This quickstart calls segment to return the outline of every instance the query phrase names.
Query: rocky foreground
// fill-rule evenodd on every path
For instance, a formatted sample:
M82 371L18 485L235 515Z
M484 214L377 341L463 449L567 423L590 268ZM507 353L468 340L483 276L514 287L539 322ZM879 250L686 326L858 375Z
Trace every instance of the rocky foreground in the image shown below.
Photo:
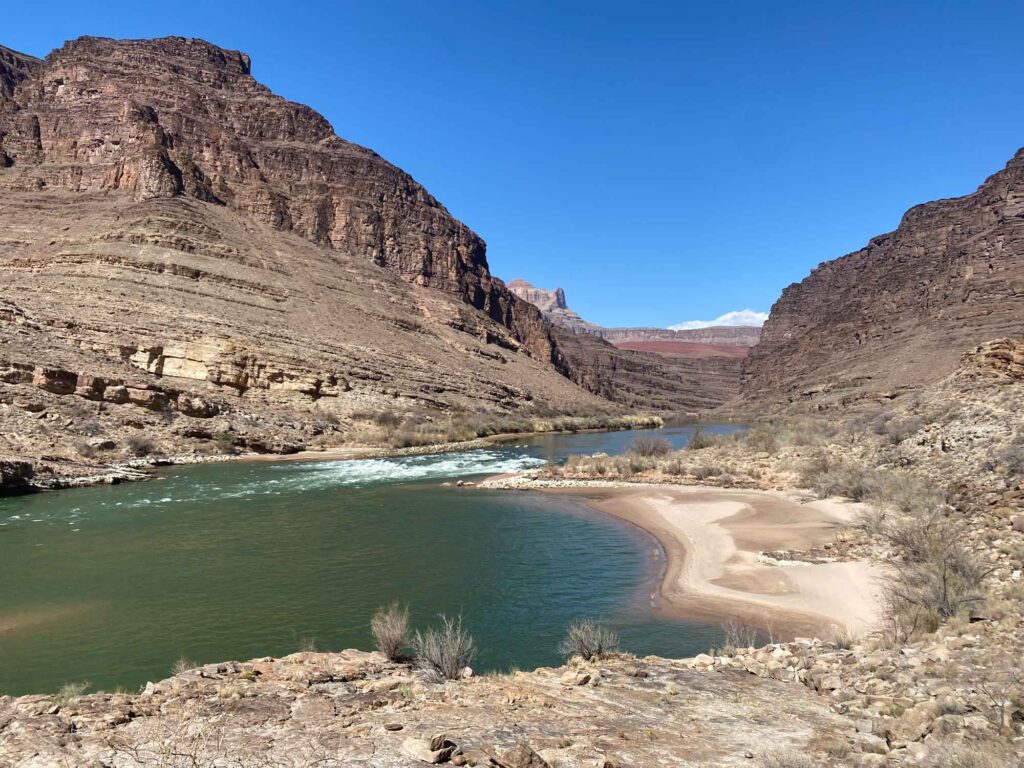
M429 682L409 665L390 663L378 654L346 651L339 653L301 653L283 658L212 664L180 673L137 694L96 694L70 699L41 696L0 699L0 764L14 768L174 766L289 766L367 766L395 768L436 763L514 768L685 765L747 765L770 753L796 751L823 761L857 735L854 722L830 710L827 701L809 692L739 670L710 675L690 668L685 662L620 656L593 663L576 662L564 668L479 676L444 684Z

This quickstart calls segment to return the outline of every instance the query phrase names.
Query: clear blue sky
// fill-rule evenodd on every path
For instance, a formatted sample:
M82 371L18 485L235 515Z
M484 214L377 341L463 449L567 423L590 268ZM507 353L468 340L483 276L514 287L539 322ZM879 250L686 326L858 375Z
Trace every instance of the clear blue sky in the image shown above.
M323 112L341 136L374 149L415 176L456 215L487 240L492 270L506 279L523 276L541 287L565 287L571 305L589 320L608 325L665 325L747 307L766 311L782 289L821 262L860 247L872 236L894 228L905 208L926 200L969 193L1024 145L1024 3L1018 2L534 2L195 2L49 1L44 12L19 2L5 7L0 43L37 56L82 33L115 37L194 36L251 54L254 75L280 94Z

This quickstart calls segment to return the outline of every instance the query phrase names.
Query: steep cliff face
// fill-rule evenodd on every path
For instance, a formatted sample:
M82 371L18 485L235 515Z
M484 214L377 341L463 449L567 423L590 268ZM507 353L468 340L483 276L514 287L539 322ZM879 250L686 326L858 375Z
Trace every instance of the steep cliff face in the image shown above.
M40 62L12 54L2 57L6 97L0 113L0 156L11 169L0 178L0 188L19 191L60 190L79 192L126 190L138 201L186 196L243 212L259 222L388 269L409 282L453 292L513 331L536 358L550 363L553 351L544 325L535 309L519 301L489 274L483 241L454 217L417 182L373 152L339 138L323 117L308 107L279 98L252 78L248 56L200 41L180 38L122 41L87 37L72 41Z
M276 97L250 77L248 57L193 40L117 41L82 38L39 60L0 50L0 408L0 456L113 461L133 439L154 440L161 452L221 446L281 452L358 440L358 413L393 411L430 418L453 412L589 412L622 409L581 389L563 375L570 370L539 310L514 296L488 272L484 244L411 178L373 153L337 138L319 114Z
M787 288L774 306L759 343L746 361L743 386L746 399L782 403L805 401L822 405L845 402L932 383L953 371L962 353L993 338L1024 334L1024 149L972 194L913 207L904 216L897 230L875 238L863 249L819 266L804 280Z

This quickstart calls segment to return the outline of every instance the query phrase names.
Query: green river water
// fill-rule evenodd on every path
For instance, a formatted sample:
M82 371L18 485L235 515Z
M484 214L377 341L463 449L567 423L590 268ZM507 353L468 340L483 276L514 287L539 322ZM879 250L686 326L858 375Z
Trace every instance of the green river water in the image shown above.
M602 617L620 631L625 650L674 656L699 653L720 640L718 627L661 618L650 604L662 559L652 537L618 520L588 510L579 500L541 494L452 487L452 480L533 466L574 453L621 452L637 433L619 432L536 437L481 450L416 457L338 462L227 463L171 468L147 482L0 499L0 695L52 691L69 681L88 681L92 689L132 688L166 677L179 657L200 663L289 653L312 644L322 650L372 647L367 623L377 607L394 599L409 603L417 626L430 624L439 612L462 613L481 650L473 666L479 671L558 664L556 649L567 622L585 616ZM693 430L682 426L656 432L682 447Z

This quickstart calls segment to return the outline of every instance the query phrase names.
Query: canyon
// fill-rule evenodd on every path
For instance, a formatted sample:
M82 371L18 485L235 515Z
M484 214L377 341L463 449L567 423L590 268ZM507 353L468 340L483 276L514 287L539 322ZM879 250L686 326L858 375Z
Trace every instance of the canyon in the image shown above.
M283 453L352 443L368 413L395 412L420 424L482 413L494 415L608 414L630 409L690 411L720 404L738 391L733 373L705 384L702 367L614 347L598 338L570 339L489 272L484 241L454 217L415 180L370 150L344 140L311 108L279 98L252 77L249 56L193 39L124 40L85 37L70 42L41 60L0 48L0 265L6 289L0 300L0 408L5 426L0 455L32 461L39 470L66 472L108 463L146 440L160 454L234 450Z
M358 765L473 764L523 768L670 764L920 766L1020 764L1024 683L1019 672L1024 615L1024 149L970 195L914 206L896 228L784 289L764 328L600 328L571 311L565 293L492 276L484 242L411 177L370 150L345 141L317 112L274 95L252 77L249 56L185 38L120 41L87 37L68 43L42 60L0 47L0 420L0 491L25 492L55 476L94 475L130 458L181 454L212 461L237 452L278 454L367 445L370 427L420 433L461 418L609 417L628 411L746 414L755 424L742 435L707 436L678 452L655 443L615 457L603 451L499 479L479 492L676 486L793 494L794 510L815 498L844 497L864 505L803 551L744 545L737 581L774 569L859 562L928 579L925 544L938 546L942 599L959 588L947 574L972 576L961 603L897 613L890 592L882 623L860 638L837 631L831 639L756 637L684 661L612 653L555 667L436 680L410 662L353 650L189 665L135 692L0 697L0 761L19 766L192 764Z

